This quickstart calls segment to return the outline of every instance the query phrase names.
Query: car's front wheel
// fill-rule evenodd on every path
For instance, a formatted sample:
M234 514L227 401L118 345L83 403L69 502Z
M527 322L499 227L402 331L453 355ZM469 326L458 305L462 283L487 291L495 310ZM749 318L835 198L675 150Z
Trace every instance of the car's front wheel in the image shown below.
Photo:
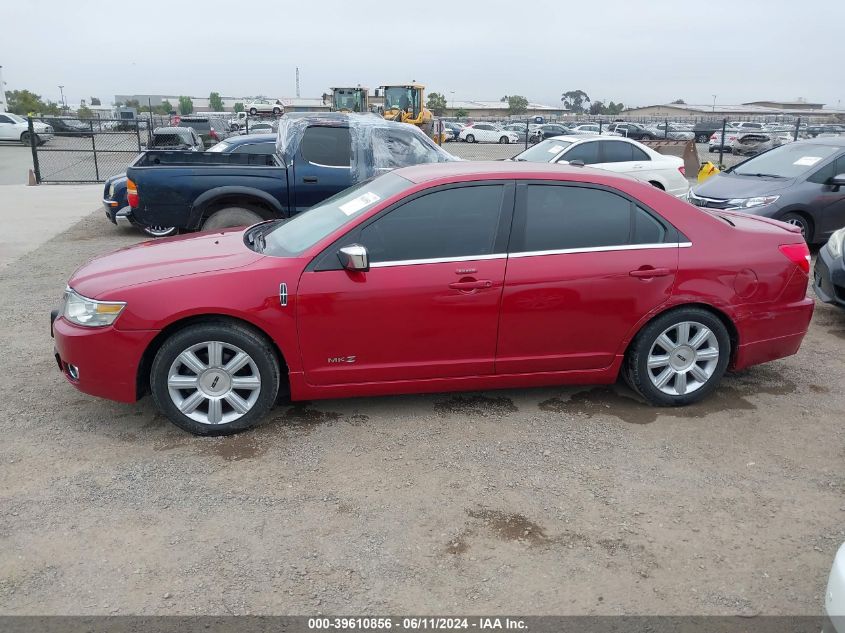
M279 115L281 111L280 108L276 107L274 107L273 110L273 114L275 115Z
M499 143L502 144L508 144L509 142L509 138L506 136L502 136L501 138L500 136Z
M710 394L717 386L727 367L731 352L731 343L727 329L720 319L710 312L699 308L680 308L659 316L645 326L635 338L629 349L623 371L630 386L652 404L662 406L682 406L698 401Z
M474 135L470 134L467 134L465 138L466 142L470 143L474 143L475 142L475 138Z
M808 218L798 213L794 213L790 212L781 217L780 220L786 223L797 227L800 229L802 237L810 244L812 239L812 227Z
M196 435L228 435L248 429L260 423L274 404L279 391L280 375L279 362L269 343L264 337L247 327L235 323L222 321L198 324L179 331L169 338L158 351L153 362L150 377L151 390L157 406L177 426Z

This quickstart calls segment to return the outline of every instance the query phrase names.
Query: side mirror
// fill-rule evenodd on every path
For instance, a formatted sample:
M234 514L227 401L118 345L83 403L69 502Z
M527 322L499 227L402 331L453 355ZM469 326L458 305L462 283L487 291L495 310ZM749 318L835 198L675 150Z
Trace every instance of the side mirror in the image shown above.
M583 160L576 159L576 160L569 161L568 164L572 166L582 167L586 166Z
M845 173L839 174L832 177L829 181L829 185L837 188L845 185Z
M351 271L362 272L369 271L370 267L368 252L364 246L356 244L340 248L338 252L338 257L344 269Z

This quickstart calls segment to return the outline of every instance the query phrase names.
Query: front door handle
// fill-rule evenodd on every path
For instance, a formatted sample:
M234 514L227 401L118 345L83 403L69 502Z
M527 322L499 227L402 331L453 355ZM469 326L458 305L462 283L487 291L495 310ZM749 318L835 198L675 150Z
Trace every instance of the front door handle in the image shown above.
M493 284L492 280L472 280L470 281L462 281L450 283L448 288L464 291L470 291L478 289L492 288Z
M630 271L629 275L633 277L644 279L648 279L656 277L663 277L671 274L671 269L666 268L642 267L642 268Z
M303 177L303 182L306 183L316 183L318 182L318 178L313 176L305 176L307 177Z

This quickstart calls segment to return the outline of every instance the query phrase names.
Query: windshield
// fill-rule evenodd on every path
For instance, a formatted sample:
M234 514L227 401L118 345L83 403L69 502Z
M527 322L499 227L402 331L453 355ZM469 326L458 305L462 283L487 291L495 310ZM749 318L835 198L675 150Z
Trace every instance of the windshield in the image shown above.
M812 143L805 144L795 143L781 146L752 158L733 169L731 173L739 175L756 175L760 174L785 178L795 178L815 168L824 160L838 152L842 148Z
M378 202L399 193L410 186L411 182L394 173L389 173L379 177L363 181L341 192L280 225L266 235L264 253L277 256L292 256L300 254L345 225L353 221L359 214Z
M337 89L334 94L334 109L340 111L361 112L364 110L363 103L363 95L361 90L351 90Z
M410 108L415 114L419 109L416 100L417 95L416 91L409 87L391 87L384 90L384 110L398 109L407 110Z
M27 121L21 117L17 115L12 113L6 112L5 115L17 123L26 123Z
M551 139L546 139L514 157L514 161L523 161L543 163L547 163L551 161L565 149L572 144L570 141Z

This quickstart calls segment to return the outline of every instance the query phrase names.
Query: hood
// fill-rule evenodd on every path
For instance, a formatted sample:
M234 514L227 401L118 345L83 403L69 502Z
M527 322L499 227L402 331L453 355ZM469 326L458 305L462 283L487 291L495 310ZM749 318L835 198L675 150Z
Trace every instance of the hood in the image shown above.
M794 179L780 179L761 177L735 175L731 173L719 173L692 189L694 194L701 196L720 199L743 198L762 196L768 195L786 188L793 184Z
M75 291L89 298L100 298L104 295L126 287L166 279L242 267L260 259L264 256L251 250L243 242L243 228L219 232L205 233L149 241L96 258L77 270L68 283Z
M106 185L116 184L125 184L127 180L127 176L126 173L122 173L109 177L105 182Z

